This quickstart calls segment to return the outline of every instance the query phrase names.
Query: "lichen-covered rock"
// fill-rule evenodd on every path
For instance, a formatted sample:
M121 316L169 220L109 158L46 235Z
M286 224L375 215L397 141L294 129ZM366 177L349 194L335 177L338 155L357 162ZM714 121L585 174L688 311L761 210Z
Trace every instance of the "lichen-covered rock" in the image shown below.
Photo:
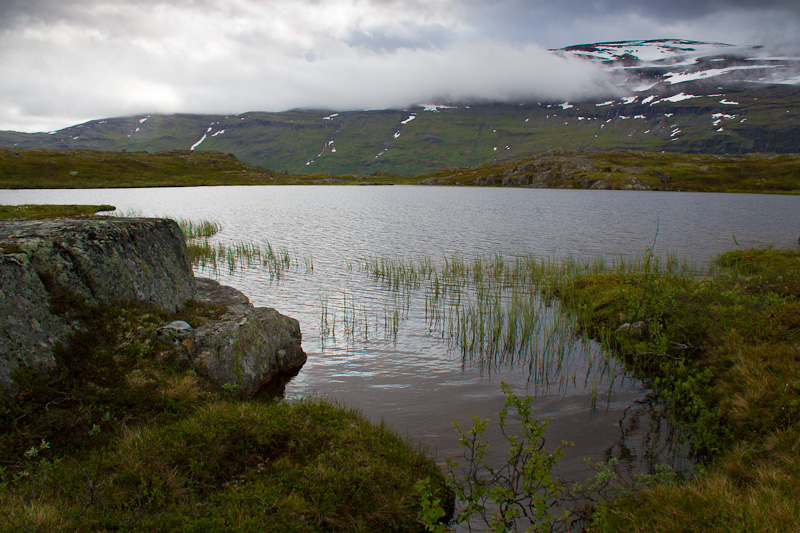
M53 346L64 338L73 325L50 310L50 300L55 295L84 299L89 304L111 303L118 301L141 300L174 311L195 295L196 287L184 240L176 222L164 219L118 218L69 218L41 220L10 220L0 222L0 344L0 389L14 395L13 372L21 366L44 372L54 367Z
M21 366L40 371L51 369L54 363L52 349L55 343L70 331L66 321L48 311L49 295L40 279L30 266L25 255L2 253L0 257L0 391L5 387L12 387L9 391L14 394L12 373Z
M233 387L241 396L273 395L280 392L287 380L298 372L308 358L301 347L301 331L297 320L283 315L271 308L255 308L244 294L230 287L221 285L213 280L198 278L198 300L227 307L227 311L217 319L210 319L182 341L194 368L203 375L223 386Z
M74 218L42 220L16 220L0 222L0 390L12 397L16 392L13 375L19 366L45 372L56 366L52 349L71 329L81 327L51 309L54 296L68 300L82 300L91 305L140 300L174 312L192 298L227 307L221 315L194 329L185 322L174 321L157 332L162 339L180 345L198 372L224 386L231 386L244 396L277 393L291 375L295 375L306 361L298 322L269 308L255 308L242 293L211 280L195 281L182 234L176 222L166 219L114 218Z
M168 219L140 218L69 218L63 219L3 221L0 225L0 242L24 254L31 268L47 286L49 293L65 292L82 297L91 304L138 300L156 304L168 310L175 310L194 295L195 289L193 275L184 240L176 222Z

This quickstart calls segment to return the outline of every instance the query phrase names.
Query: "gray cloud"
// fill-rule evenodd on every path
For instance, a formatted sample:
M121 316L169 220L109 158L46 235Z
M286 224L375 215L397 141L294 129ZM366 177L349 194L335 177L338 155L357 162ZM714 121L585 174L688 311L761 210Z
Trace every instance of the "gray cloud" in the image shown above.
M734 44L758 44L773 42L800 47L800 2L792 0L562 0L555 2L544 0L499 0L489 3L478 0L467 0L466 18L484 34L524 42L534 40L552 48L592 42L637 39L681 38L705 41L714 40L730 41ZM798 31L784 31L787 27Z
M588 42L669 37L738 43L767 43L798 50L798 2L785 0L688 1L580 0L545 1L541 0L291 0L172 0L2 0L0 6L0 129L36 130L51 129L94 118L152 112L201 112L218 113L310 107L353 109L400 107L417 102L451 98L516 99L566 99L613 92L613 80L593 65L553 57L546 49Z

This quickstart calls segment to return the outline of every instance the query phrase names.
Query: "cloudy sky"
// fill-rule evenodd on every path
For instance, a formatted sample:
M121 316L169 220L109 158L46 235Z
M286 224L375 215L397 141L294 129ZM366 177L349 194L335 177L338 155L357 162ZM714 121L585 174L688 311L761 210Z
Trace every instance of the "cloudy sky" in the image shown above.
M764 44L792 54L800 51L800 0L0 0L0 130L47 131L98 118L155 112L234 113L249 111L278 111L300 106L340 110L400 107L415 103L474 98L507 99L571 98L612 91L612 83L603 72L584 62L556 58L546 50L582 43L636 39L675 38L744 44Z

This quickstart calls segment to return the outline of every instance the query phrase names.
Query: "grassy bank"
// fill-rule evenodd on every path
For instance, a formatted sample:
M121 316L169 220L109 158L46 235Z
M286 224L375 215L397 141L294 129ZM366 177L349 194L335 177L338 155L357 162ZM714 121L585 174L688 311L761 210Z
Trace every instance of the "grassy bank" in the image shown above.
M107 205L37 205L27 204L25 205L11 205L13 206L0 205L0 219L27 218L40 219L61 217L94 215L100 212L113 211L117 208L113 206Z
M557 293L568 307L578 313L588 332L604 340L626 358L628 364L650 378L690 436L694 451L702 466L694 479L663 484L602 508L594 527L606 531L646 530L651 531L699 530L708 531L791 531L800 527L800 359L800 251L766 250L729 251L717 258L714 276L701 278L668 274L649 269L627 274L601 274L582 276L560 286Z
M240 161L234 155L208 151L124 152L82 150L33 150L0 148L0 188L19 189L64 188L108 188L261 185L310 184L378 184L407 183L410 179L390 174L377 174L365 177L351 176L333 176L326 174L288 174L275 172Z
M335 185L418 184L566 188L639 189L671 191L776 193L800 194L800 154L707 155L619 150L609 151L555 151L468 168L452 168L414 177L382 172L365 175L338 175L305 173L289 174L276 172L242 162L231 155L208 151L134 152L104 152L85 150L33 150L0 148L0 188L108 188L131 187L316 184Z
M659 475L647 481L647 490L634 494L624 485L612 493L623 497L595 507L592 528L601 531L791 531L800 528L800 348L800 251L761 249L728 252L717 257L709 272L700 273L673 255L663 259L647 255L638 260L618 261L489 257L481 258L446 257L440 265L425 257L412 261L381 258L364 261L363 268L404 299L408 293L424 291L426 317L435 336L448 339L466 356L486 363L528 367L534 382L539 374L563 372L563 345L572 341L574 328L596 339L652 385L664 401L655 405L690 442L697 475L689 480L673 475ZM564 504L574 501L568 482L552 500ZM501 493L501 479L494 494L521 496L519 485ZM548 315L552 296L557 299L559 320ZM587 494L587 501L607 501L608 494ZM602 359L591 364L602 370Z
M670 191L760 193L800 193L800 154L757 154L735 155L685 154L662 152L648 152L624 150L600 151L572 151L554 150L534 156L507 161L501 161L477 167L444 170L418 177L423 182L442 185L527 186L555 188L588 188L624 190L628 189Z

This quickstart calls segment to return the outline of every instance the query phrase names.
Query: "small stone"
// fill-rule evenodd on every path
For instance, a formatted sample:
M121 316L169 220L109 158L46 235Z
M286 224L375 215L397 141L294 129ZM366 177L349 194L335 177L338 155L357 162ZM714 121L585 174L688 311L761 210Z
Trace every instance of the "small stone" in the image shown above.
M619 329L622 332L629 333L633 337L639 339L646 337L649 333L649 325L644 321L638 321L631 323L625 323L620 326Z
M178 332L185 332L193 330L192 326L186 322L181 320L177 320L170 323L166 325L161 327L160 329L165 330L170 330Z

